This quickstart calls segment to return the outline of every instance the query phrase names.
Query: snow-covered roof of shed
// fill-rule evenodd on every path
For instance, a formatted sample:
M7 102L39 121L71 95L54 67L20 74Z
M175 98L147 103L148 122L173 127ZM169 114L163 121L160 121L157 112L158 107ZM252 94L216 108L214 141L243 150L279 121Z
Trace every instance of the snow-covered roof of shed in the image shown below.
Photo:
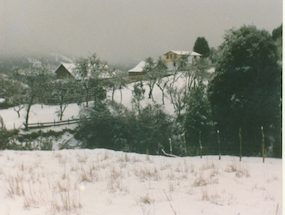
M129 72L142 72L144 67L145 67L146 63L145 61L140 61L138 65L137 65L132 69L129 70Z
M61 65L62 65L69 71L74 70L76 66L74 65L76 64L70 63L61 63Z
M78 79L77 75L74 73L75 67L76 67L74 63L61 63L59 67L58 67L59 69L61 65L62 66L66 68L67 71L68 69L68 71L71 75L77 79ZM57 68L56 72L58 70Z

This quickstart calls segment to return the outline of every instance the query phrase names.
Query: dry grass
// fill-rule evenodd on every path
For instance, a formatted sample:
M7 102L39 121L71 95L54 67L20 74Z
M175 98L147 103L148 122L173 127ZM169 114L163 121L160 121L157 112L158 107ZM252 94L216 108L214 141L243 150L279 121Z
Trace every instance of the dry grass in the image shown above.
M202 187L204 188L201 188L202 197L201 200L205 200L208 201L210 199L208 189L207 187Z
M91 172L82 171L80 174L80 176L79 181L82 182L93 182L94 180L95 175L94 175L92 170L89 171Z
M237 162L236 161L232 161L231 164L228 165L225 170L227 172L236 172L238 168Z
M72 192L72 193L69 191L65 192L61 192L59 195L55 193L53 193L53 197L51 203L50 212L53 214L64 212L67 214L73 213L78 214L82 213L81 212L82 205L80 197L80 195L75 192Z
M151 199L148 194L144 196L140 196L140 202L142 202L144 204L150 204L155 201Z
M39 164L20 161L14 165L15 169L18 173L16 176L5 174L6 168L0 168L0 178L6 179L6 194L12 198L19 197L23 199L23 207L30 210L31 208L48 206L48 213L53 214L81 214L83 206L80 197L85 189L98 186L107 187L108 195L107 201L111 204L115 204L117 200L112 201L113 196L121 196L134 195L138 206L142 208L144 214L155 214L155 207L162 202L169 202L169 209L174 215L176 212L177 196L181 195L193 196L198 195L199 200L205 201L217 205L229 205L233 204L237 201L233 195L220 190L219 177L222 182L222 177L225 176L232 178L237 182L241 182L238 178L250 176L249 166L244 163L240 163L236 161L229 162L225 168L220 168L218 163L208 158L200 167L196 162L194 166L187 158L178 160L172 163L167 159L156 160L156 157L144 155L120 154L120 157L116 157L112 152L106 151L95 157L88 156L85 154L70 153L70 155L57 153L53 153L53 165L59 165L53 170L46 169L48 165L42 162ZM267 192L262 198L267 201L274 201L274 194ZM266 192L265 187L255 186L251 185L250 189L257 189ZM276 175L271 176L270 181L281 181ZM144 190L144 193L135 194L136 190ZM164 197L163 190L167 198Z
M121 168L116 168L115 166L111 166L110 169L109 175L107 177L107 186L111 192L121 191L122 192L129 193L129 189L127 185L128 182L127 181L125 185L123 182L123 178L125 178L126 172L125 174Z
M105 151L104 154L103 160L107 160L111 158L111 157L108 151Z
M239 164L235 161L232 161L231 164L228 165L225 170L227 172L236 172L235 176L239 178L244 176L249 177L250 177L250 173L249 168L248 166L240 163Z
M158 168L153 168L146 166L143 168L141 167L140 169L136 168L133 169L133 171L136 177L137 176L140 180L141 181L152 180L157 181L161 180L161 176L158 170L156 169Z
M80 163L84 163L85 164L88 158L86 155L83 155L77 154L77 161Z
M13 195L21 196L25 196L25 189L23 181L23 177L19 175L15 176L9 176L6 180L8 185L5 187L8 195L9 196L13 198L15 196Z
M206 187L201 187L201 200L204 201L208 201L212 203L217 205L221 205L222 206L223 204L221 200L220 194L219 196L217 192L218 191L210 192L210 191L209 187L205 186Z
M206 186L208 183L206 179L205 179L203 175L200 175L199 177L194 180L193 186L198 187L202 186Z
M126 152L125 154L120 157L117 161L120 162L130 162L131 160Z
M206 170L215 168L215 164L214 164L213 160L211 161L210 162L208 158L206 158L206 163L201 166L200 169L201 170Z

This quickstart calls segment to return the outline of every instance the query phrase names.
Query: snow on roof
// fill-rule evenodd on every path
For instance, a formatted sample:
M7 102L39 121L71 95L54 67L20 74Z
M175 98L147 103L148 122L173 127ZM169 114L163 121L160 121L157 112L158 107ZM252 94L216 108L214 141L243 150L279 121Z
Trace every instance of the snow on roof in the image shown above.
M62 65L69 71L74 70L75 66L76 68L75 64L71 63L61 63L61 65Z
M191 56L200 56L202 55L196 52L192 51L191 54Z
M179 55L189 55L192 53L189 51L170 51L172 52Z
M66 68L66 71L67 69L69 73L77 79L78 79L78 78L74 71L76 66L75 65L74 63L61 63L59 67L62 66Z
M140 61L142 62L138 62L140 63L132 69L129 70L129 72L142 72L144 67L145 67L146 63L145 61Z
M79 75L78 74L77 75L75 71L76 65L73 63L61 63L62 67L63 65L75 79L80 79ZM107 78L111 78L111 77L107 72L103 72L99 74L98 78L103 78L101 79ZM104 69L108 69L109 68L107 64L106 66L105 64ZM86 76L91 77L92 75L90 73Z
M190 51L176 51L178 50L174 51L172 50L170 51L164 54L166 54L170 52L172 52L178 55L187 55L196 56L200 56L202 55L198 53L193 51L192 52Z

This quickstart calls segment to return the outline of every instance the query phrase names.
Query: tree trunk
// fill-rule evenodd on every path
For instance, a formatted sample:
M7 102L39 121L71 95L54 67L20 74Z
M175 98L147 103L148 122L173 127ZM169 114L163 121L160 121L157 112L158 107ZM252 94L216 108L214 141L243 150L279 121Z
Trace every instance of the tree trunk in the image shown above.
M150 86L149 96L148 97L149 99L152 98L152 88Z
M60 121L62 121L63 113L63 108L62 107L63 105L60 101Z
M89 95L89 91L87 89L86 91L86 107L88 107Z
M112 93L112 101L114 101L114 97L115 89L113 86Z
M31 96L31 98L27 108L26 117L25 124L25 128L28 129L29 115L30 109L33 103L34 96Z

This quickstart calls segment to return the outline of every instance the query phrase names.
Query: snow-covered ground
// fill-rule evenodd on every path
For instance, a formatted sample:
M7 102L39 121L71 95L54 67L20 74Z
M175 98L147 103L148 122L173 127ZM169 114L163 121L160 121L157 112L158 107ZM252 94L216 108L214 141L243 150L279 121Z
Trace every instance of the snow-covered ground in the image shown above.
M36 215L55 214L110 215L137 215L141 214L160 215L187 215L191 214L220 215L227 214L238 215L282 215L281 199L282 183L281 159L267 158L264 164L261 158L250 158L244 157L240 163L238 157L225 156L220 160L215 156L206 156L201 159L197 157L171 158L160 156L151 156L100 149L90 150L37 151L0 151L0 158L0 214L19 215L38 214Z
M56 111L58 111L59 107L54 105L53 106L34 104L36 105L32 105L30 113L29 122L30 123L46 122L50 122L59 121L59 117L57 115ZM9 109L4 109L0 110L0 115L3 119L5 125L7 129L20 128L24 128L23 124L25 120L26 109L22 109L20 112L20 117L18 117L18 115L16 111L12 108L7 108ZM80 110L80 107L76 104L70 104L67 108L64 113L63 120L71 119L74 118L78 118L78 114Z

